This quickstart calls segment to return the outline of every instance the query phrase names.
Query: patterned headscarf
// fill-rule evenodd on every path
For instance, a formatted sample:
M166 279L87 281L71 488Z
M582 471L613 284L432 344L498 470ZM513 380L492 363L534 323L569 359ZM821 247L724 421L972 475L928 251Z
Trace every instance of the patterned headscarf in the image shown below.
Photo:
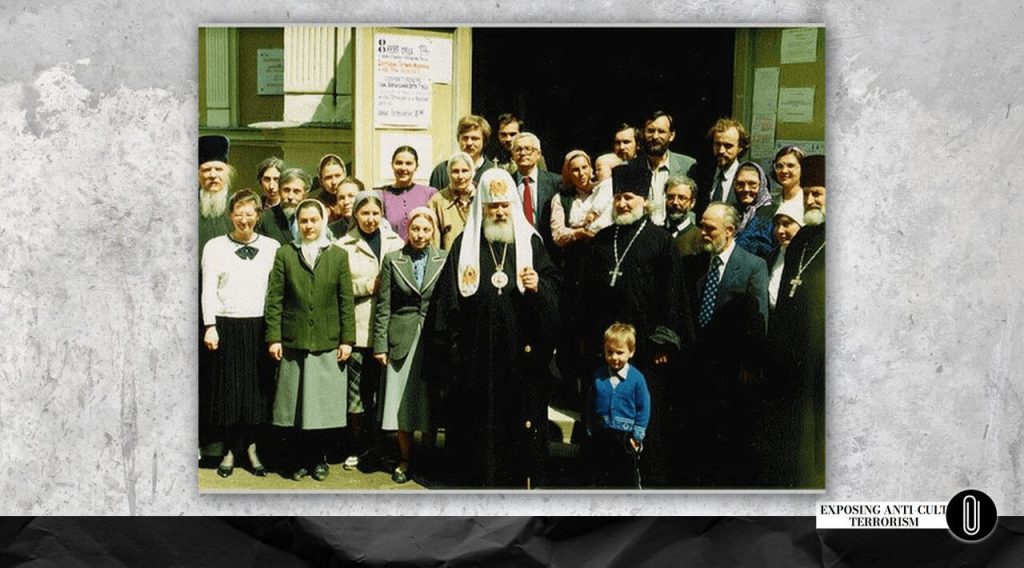
M758 209L763 206L770 206L772 202L767 176L764 170L758 163L752 161L748 161L741 164L737 170L737 177L740 170L747 168L753 168L757 172L759 180L759 188L758 193L753 204L746 207L737 202L736 207L741 215L741 219L736 229L736 234L742 232L749 222L755 216Z

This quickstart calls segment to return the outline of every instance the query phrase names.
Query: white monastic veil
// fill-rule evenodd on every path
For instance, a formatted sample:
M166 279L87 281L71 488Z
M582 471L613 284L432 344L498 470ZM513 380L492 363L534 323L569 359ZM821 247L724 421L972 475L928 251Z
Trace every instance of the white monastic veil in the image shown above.
M312 243L304 243L300 232L295 237L293 242L299 250L304 261L312 268L315 264L315 260L319 255L320 251L332 244L332 235L328 227L329 216L325 206L320 201L313 199L306 199L301 202L296 209L294 220L297 227L298 217L298 211L308 202L315 204L322 215L321 230L318 240Z
M525 217L515 182L510 174L502 168L491 168L482 174L464 229L457 269L459 291L463 297L473 296L478 289L480 281L480 238L483 221L483 204L501 201L510 201L515 242L516 269L514 279L521 294L525 289L518 275L524 267L532 267L532 251L531 238L538 233Z

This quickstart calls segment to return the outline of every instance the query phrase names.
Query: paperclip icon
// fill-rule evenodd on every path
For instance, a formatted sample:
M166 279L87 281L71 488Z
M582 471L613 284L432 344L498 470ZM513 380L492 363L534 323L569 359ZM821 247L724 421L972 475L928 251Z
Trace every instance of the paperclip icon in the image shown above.
M981 504L979 500L972 495L968 495L963 498L963 528L965 533L971 537L979 533L980 527L980 512Z

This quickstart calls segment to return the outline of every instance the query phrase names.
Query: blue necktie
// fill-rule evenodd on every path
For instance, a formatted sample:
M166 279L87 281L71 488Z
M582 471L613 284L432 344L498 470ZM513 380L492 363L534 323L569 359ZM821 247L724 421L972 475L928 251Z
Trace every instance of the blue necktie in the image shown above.
M710 268L707 275L702 294L700 308L698 318L698 323L701 328L705 327L710 320L714 312L718 286L720 277L718 269L721 265L723 260L717 255L712 258Z

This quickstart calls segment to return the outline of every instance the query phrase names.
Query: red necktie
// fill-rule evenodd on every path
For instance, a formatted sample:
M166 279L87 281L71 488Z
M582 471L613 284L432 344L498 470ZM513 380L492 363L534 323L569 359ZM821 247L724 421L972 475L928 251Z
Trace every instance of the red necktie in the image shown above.
M534 215L532 201L532 193L530 183L530 178L527 176L523 178L524 185L523 206L524 214L531 225L534 224Z

